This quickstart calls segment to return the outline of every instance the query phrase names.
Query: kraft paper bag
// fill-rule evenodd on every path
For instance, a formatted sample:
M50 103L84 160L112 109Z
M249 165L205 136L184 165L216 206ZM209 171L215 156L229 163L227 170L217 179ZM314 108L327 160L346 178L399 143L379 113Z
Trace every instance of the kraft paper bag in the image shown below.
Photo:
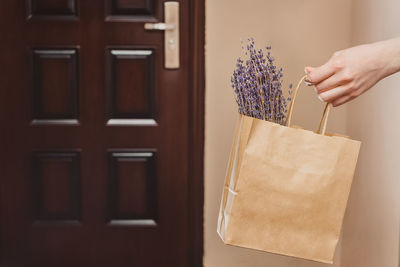
M340 232L361 143L343 136L325 133L330 106L327 104L316 132L290 126L293 106L301 80L296 89L288 114L286 126L239 114L222 196L217 231L224 243L237 246L327 263L332 263ZM321 125L325 116L324 124L321 132Z

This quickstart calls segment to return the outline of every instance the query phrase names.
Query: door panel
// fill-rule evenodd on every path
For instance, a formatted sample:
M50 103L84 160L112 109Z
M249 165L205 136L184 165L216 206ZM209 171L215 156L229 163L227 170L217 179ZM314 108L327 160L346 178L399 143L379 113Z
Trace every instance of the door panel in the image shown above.
M162 9L162 1L158 0L106 0L106 19L112 21L118 20L139 21L156 21L160 16Z
M32 175L31 180L32 196L30 200L33 216L33 224L40 223L44 223L63 222L67 221L72 222L79 222L81 219L81 198L80 175L80 156L79 152L59 152L34 152L32 155Z
M76 0L27 0L27 10L28 18L35 17L52 17L53 19L57 17L64 17L68 16L73 17L77 16L77 6Z
M1 1L0 9L5 11L0 20L8 25L3 46L13 48L0 51L0 58L10 64L1 71L8 78L1 82L7 93L2 124L8 128L2 139L1 161L3 173L1 179L0 266L114 266L186 266L190 255L189 186L189 91L189 0L180 0L181 12L181 68L169 71L163 67L163 32L144 31L143 24L149 21L163 21L163 2L158 0L36 0L16 1Z
M107 14L112 15L126 15L133 16L142 15L146 15L150 16L154 14L154 12L155 0L108 0L109 13Z
M54 120L54 122L65 120L73 120L77 123L78 115L78 63L78 53L76 49L37 49L33 48L31 52L32 64L30 71L32 80L33 98L33 123L40 123L49 120Z
M150 49L142 49L126 48L122 49L112 48L108 48L107 54L108 60L107 64L108 68L106 75L108 80L108 97L109 101L108 106L108 119L107 124L124 124L136 125L140 124L151 125L156 125L156 113L155 76L155 64L154 51Z
M155 151L114 151L109 153L109 184L109 222L113 225L124 225L157 227L157 197L156 190L155 159Z

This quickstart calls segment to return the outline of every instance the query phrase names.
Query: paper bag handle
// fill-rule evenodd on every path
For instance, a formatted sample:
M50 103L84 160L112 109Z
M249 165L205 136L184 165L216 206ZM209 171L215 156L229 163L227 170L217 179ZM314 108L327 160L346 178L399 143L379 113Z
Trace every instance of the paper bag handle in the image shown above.
M331 107L331 105L328 101L326 104L322 115L318 126L317 133L324 135L326 131L327 123L329 114ZM301 84L307 76L308 75L306 75L301 78L296 87L293 96L288 112L286 123L286 126L289 127L291 126L291 122L293 110L298 91ZM321 125L322 127L322 133L321 130ZM324 122L322 126L322 124L323 120Z

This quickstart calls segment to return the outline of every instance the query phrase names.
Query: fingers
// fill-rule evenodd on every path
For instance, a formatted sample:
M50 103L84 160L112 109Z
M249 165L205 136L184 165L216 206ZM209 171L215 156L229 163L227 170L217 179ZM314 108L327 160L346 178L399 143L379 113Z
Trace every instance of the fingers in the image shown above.
M326 91L319 93L320 98L325 102L332 102L336 100L338 98L344 95L348 92L348 86L344 85L342 85Z
M340 97L335 100L332 102L331 102L334 107L336 107L348 102L354 99L356 97L354 96L346 95L341 97Z
M318 94L337 87L346 83L347 82L340 78L338 74L335 74L315 85L316 90Z
M306 67L305 70L308 74L307 78L305 80L310 83L315 85L328 78L334 74L335 72L335 68L332 67L329 61L328 63L316 68Z

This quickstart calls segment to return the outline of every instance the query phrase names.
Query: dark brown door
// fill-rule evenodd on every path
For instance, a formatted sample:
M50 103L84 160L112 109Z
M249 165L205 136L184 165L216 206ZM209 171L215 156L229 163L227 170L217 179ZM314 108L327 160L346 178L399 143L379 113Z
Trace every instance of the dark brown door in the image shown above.
M2 100L1 129L1 169L0 266L76 267L165 266L177 267L188 266L193 247L191 235L192 222L189 211L199 207L191 207L189 164L190 146L191 82L189 0L180 0L180 69L164 69L163 32L144 31L144 22L163 22L163 0L2 0L0 4L1 44L0 59Z

